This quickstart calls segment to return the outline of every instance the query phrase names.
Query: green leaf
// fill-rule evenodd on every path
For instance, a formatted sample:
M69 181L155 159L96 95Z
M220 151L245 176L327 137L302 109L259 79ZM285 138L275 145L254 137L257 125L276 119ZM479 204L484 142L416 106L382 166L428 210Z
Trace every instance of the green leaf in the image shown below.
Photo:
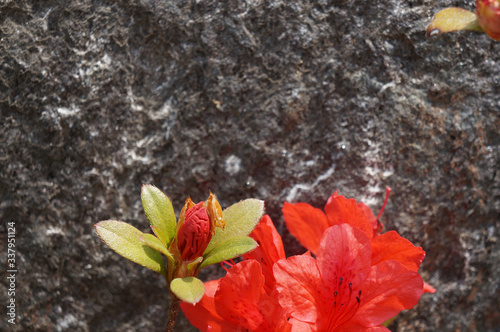
M143 207L146 215L151 225L153 226L153 230L159 239L163 242L167 248L175 235L176 223L175 213L171 202L167 196L159 189L151 185L143 185L141 192L141 198Z
M143 233L141 240L145 243L150 247L158 251L166 256L169 261L172 265L173 267L174 259L172 255L165 246L158 238L151 234Z
M173 280L170 284L170 289L177 297L183 301L194 304L200 301L203 296L205 292L205 288L203 283L201 280L194 277L186 277L184 278L177 278Z
M166 269L161 254L144 243L141 239L144 234L134 227L124 222L112 220L106 220L98 223L94 226L98 235L109 247L122 256L136 263L163 275L166 276Z
M199 257L187 264L187 271L191 271L195 269L192 268L195 267L198 265L203 261L203 257L199 256L201 257Z
M216 228L216 231L204 253L206 255L221 243L221 242L234 237L246 236L250 234L264 213L264 202L256 199L247 199L234 204L222 212L225 223L225 229Z
M205 258L199 268L200 269L207 266L238 257L256 248L258 244L251 238L247 236L243 236L241 237L236 237L228 239L218 244Z
M482 30L478 23L476 14L467 10L461 8L454 7L450 8L447 8L436 13L431 22L427 28L427 37L428 37L444 33L462 30L478 31L482 31Z

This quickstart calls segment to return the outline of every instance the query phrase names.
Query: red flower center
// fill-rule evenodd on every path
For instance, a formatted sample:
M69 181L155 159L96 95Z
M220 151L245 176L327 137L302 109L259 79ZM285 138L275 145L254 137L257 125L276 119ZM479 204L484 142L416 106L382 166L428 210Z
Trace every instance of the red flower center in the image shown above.
M333 293L334 297L334 301L328 324L328 330L332 330L337 327L350 320L355 314L360 305L362 292L360 288L357 292L353 289L353 284L350 282L344 282L344 278L340 277L337 290Z

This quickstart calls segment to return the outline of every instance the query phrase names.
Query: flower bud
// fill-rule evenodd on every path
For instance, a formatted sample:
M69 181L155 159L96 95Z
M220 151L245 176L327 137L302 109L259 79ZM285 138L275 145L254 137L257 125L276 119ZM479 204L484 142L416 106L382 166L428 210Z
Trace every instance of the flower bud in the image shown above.
M207 210L204 205L204 202L200 202L192 207L192 200L188 199L182 212L184 219L179 229L177 239L177 246L183 261L191 261L202 255L210 241L212 237L210 223L210 219L208 215Z
M479 24L486 34L488 34L492 39L496 40L500 40L500 0L476 0L476 13Z

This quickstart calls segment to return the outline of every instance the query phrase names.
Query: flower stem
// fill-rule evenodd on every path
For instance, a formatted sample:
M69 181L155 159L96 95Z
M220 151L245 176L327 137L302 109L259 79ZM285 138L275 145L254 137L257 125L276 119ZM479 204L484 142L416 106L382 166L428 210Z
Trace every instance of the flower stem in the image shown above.
M177 297L175 295L171 294L171 302L169 311L168 316L168 320L165 332L173 332L176 320L177 315L179 310L181 300Z

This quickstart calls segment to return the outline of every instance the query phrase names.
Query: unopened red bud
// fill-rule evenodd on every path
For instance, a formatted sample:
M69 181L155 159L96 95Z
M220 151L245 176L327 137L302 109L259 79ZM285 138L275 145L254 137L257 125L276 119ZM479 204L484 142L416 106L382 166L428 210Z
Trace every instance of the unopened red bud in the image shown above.
M206 209L203 202L201 202L187 209L184 216L184 221L179 230L177 241L178 239L177 245L183 261L191 261L202 255L211 239L212 235L210 231L210 220Z
M476 0L476 13L478 22L481 27L492 39L496 40L500 40L500 0Z

